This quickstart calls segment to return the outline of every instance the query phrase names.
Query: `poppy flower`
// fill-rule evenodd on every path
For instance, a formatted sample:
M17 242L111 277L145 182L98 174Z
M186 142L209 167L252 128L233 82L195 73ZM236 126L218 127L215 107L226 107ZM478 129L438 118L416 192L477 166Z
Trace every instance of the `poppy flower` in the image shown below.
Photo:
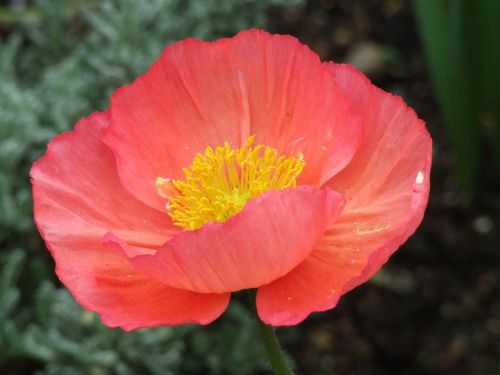
M431 141L424 124L402 100L375 87L352 66L320 61L317 55L292 37L252 30L209 43L191 38L169 46L145 74L113 93L109 109L80 120L74 130L53 138L45 154L31 169L36 223L56 263L56 274L83 307L99 313L105 325L127 329L189 323L208 324L225 312L232 292L255 288L258 317L270 325L296 325L313 312L332 309L342 295L370 278L418 227L428 201Z

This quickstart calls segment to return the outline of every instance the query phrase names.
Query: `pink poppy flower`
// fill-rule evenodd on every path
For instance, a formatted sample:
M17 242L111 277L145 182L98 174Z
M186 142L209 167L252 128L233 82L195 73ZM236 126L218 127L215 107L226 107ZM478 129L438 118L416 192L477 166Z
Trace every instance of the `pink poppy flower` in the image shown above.
M189 323L208 324L221 315L228 305L231 292L257 287L256 305L261 320L272 325L294 325L312 313L333 308L341 295L369 279L420 224L428 198L431 160L431 140L422 121L400 99L373 86L368 79L351 66L320 62L317 55L293 38L250 29L232 38L208 42L190 39L169 46L145 75L114 92L109 109L80 120L74 130L55 137L31 170L36 224L56 262L56 273L83 307L99 313L105 325L127 329Z

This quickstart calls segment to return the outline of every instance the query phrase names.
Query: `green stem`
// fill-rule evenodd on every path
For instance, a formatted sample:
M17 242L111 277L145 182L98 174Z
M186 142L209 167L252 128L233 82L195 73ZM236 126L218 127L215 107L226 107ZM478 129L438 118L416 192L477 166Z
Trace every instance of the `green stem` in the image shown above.
M287 363L277 337L274 327L267 325L261 321L258 315L255 303L256 292L252 290L249 294L251 304L252 304L258 327L259 333L264 344L265 350L270 361L275 375L294 375L293 371L290 368Z
M290 368L286 362L285 358L282 351L274 329L273 327L265 324L257 317L259 331L267 353L269 359L271 363L273 369L276 375L294 375L293 371Z

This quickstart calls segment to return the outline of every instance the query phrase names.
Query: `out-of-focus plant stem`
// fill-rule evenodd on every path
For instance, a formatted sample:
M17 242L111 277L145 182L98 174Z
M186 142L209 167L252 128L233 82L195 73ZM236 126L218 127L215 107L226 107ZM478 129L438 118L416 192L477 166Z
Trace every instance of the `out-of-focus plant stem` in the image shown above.
M456 172L466 192L473 193L478 184L478 178L481 171L481 124L493 137L492 143L497 163L500 164L500 89L500 0L414 0L415 13L429 64L430 73L446 127L449 140L455 155Z
M467 51L464 47L463 33L467 32L463 27L463 5L461 1L452 1L448 9L448 2L441 0L415 0L414 3L417 19L430 68L430 72L441 109L442 116L447 128L447 132L451 145L454 150L457 174L462 184L467 192L472 192L476 186L480 159L480 130L474 101L471 78L467 73L467 63L464 55Z
M251 291L248 295L252 309L256 318L259 333L261 337L267 355L273 370L276 375L294 375L294 373L289 366L282 350L274 328L274 327L268 325L261 321L258 315L256 305L256 291Z
M476 31L476 35L471 41L472 45L478 46L478 60L481 68L473 73L478 74L480 78L479 94L484 104L485 115L490 118L491 124L494 128L496 160L500 166L500 1L496 0L481 0L477 2L468 2L476 4L475 12L471 16L477 22L472 26L471 31Z
M286 362L285 358L282 351L274 329L272 326L267 325L257 318L258 322L258 328L267 353L269 359L271 363L273 369L276 375L294 375L294 374Z

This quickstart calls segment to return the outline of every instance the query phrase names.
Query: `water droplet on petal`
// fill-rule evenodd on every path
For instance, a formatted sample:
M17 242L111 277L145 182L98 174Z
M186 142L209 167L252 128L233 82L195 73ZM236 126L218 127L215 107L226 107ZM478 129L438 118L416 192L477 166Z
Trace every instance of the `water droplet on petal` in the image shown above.
M416 178L415 182L420 185L423 184L424 180L424 174L420 171L419 171Z

